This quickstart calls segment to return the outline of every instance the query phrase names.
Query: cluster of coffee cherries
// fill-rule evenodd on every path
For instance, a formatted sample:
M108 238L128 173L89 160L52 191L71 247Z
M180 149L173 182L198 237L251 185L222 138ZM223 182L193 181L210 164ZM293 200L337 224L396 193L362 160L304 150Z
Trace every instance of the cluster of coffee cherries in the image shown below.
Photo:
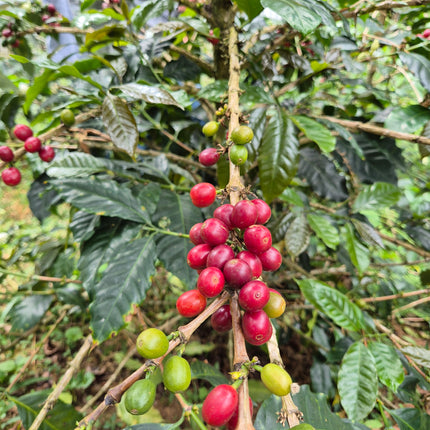
M10 21L3 27L1 32L2 36L2 46L9 46L13 48L18 48L20 44L20 40L16 35L16 34L19 30L18 26L17 25L14 21Z
M49 162L53 160L55 156L55 150L50 146L42 144L41 140L37 137L33 136L33 132L31 128L26 125L18 124L13 128L13 135L19 140L24 142L24 148L27 153L37 153L42 161ZM21 181L21 172L16 166L9 166L2 171L1 176L4 183L9 186L17 186ZM0 146L0 160L7 163L13 163L14 159L14 153L10 147L6 146Z

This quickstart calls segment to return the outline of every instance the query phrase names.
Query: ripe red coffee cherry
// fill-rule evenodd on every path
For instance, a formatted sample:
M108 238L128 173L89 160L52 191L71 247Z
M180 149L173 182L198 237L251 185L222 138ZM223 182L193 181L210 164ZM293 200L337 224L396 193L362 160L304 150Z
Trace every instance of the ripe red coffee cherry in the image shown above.
M54 15L56 12L56 8L54 4L48 4L47 7L47 11L52 15Z
M177 300L176 307L178 311L182 316L190 318L195 316L201 313L205 309L207 301L205 297L196 289L192 289L181 294Z
M7 28L6 28L2 30L2 35L4 38L8 38L12 36L13 35L13 31L11 29Z
M207 259L207 267L216 267L222 271L226 262L234 258L234 253L233 249L229 246L225 244L221 244L213 248L209 253Z
M39 154L39 156L42 161L49 162L53 160L55 156L55 151L52 147L48 146L44 146L40 149Z
M39 152L42 146L40 139L36 137L32 136L25 140L24 147L27 152L32 153Z
M234 228L233 227L231 221L231 214L233 210L234 206L230 204L223 204L215 209L213 213L214 217L219 219L225 223L230 230Z
M246 200L241 200L235 205L231 214L230 219L233 226L237 228L244 229L256 223L257 217L257 209L255 205L250 202L252 201Z
M2 179L5 184L9 186L14 186L18 185L21 181L21 174L19 170L15 167L11 167L4 169L1 174Z
M231 386L226 384L222 384L215 387L208 395L204 401L202 407L202 416L204 421L211 426L218 427L227 423L231 418L238 405L238 396L236 390Z
M261 276L263 268L262 264L258 256L250 251L245 250L240 252L239 252L236 257L246 262L250 267L252 271L252 276L253 278L257 278Z
M207 148L200 152L199 157L199 161L202 165L207 166L211 166L215 165L218 161L220 157L220 153L218 152L216 148Z
M216 218L209 218L202 223L201 230L201 236L204 242L212 246L223 244L227 241L229 234L229 230L227 226L220 220Z
M207 298L211 298L216 296L220 294L224 287L225 283L224 275L221 270L215 267L208 267L199 274L197 282L197 287L201 294Z
M14 157L14 154L12 150L7 146L0 146L0 159L5 162L9 162L13 161Z
M206 265L208 255L211 250L211 246L207 244L199 244L190 249L187 255L187 262L190 267L195 270L204 269Z
M239 403L238 406L233 414L233 415L227 424L227 430L236 430L237 425L238 421L239 413ZM253 403L251 398L249 396L249 402L250 414L252 418L253 412Z
M191 242L195 245L198 245L204 243L204 242L201 236L201 227L203 223L198 223L194 225L193 225L190 230L189 233Z
M263 281L254 280L247 283L241 288L239 292L238 299L240 306L246 311L257 311L255 310L263 309L269 300L270 294L269 288L267 286Z
M216 195L216 190L214 186L209 183L204 182L194 185L190 192L191 202L197 207L201 208L210 206L215 201Z
M245 261L236 258L228 261L224 266L223 271L226 283L231 287L237 289L241 287L252 279L252 270Z
M265 226L259 225L252 225L245 230L243 238L245 243L246 248L250 251L258 255L268 250L272 245L272 237L270 232Z
M278 270L282 263L282 256L280 252L275 248L271 246L268 250L262 253L258 256L262 264L263 270L268 271L274 271Z
M261 345L267 342L270 338L272 334L272 326L269 318L266 313L262 310L256 310L258 311L251 312L245 311L245 312L242 318L242 329L244 336L245 340L249 343L253 345Z
M223 305L216 311L212 314L211 319L211 325L214 330L220 333L228 332L232 327L232 320L230 308L230 305Z
M19 125L16 125L13 131L13 133L17 139L24 141L26 140L33 135L33 132L30 127L27 126L22 124L17 124Z
M269 205L263 200L261 199L255 199L250 201L256 206L257 210L257 219L256 224L264 224L270 219L271 215L271 209Z
M423 34L422 34L424 38L430 38L430 30L429 28L425 30L424 30Z

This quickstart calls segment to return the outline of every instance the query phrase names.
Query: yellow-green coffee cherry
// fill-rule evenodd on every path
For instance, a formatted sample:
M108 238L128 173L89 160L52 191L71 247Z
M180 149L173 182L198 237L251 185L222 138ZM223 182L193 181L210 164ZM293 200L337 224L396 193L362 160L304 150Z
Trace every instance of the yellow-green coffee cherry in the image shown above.
M235 144L240 145L244 145L248 143L253 139L254 135L254 134L251 128L247 126L242 125L234 129L231 134L231 139Z
M219 128L219 123L215 121L209 121L202 127L202 131L205 136L210 137L214 136L217 132Z

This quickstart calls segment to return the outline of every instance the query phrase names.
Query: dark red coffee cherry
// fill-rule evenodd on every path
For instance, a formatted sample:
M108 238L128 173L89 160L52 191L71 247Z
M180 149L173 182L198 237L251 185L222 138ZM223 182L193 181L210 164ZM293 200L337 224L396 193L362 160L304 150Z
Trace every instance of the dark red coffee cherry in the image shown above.
M268 271L274 271L278 270L282 263L282 256L280 252L275 248L271 246L268 250L258 255L259 258L262 264L263 270Z
M44 146L40 149L39 154L39 156L42 161L49 162L53 160L55 156L55 151L52 147L48 146Z
M5 162L9 162L13 161L14 157L14 154L12 150L7 146L0 146L0 159Z
M258 280L254 280L247 283L241 288L239 292L238 299L240 306L246 311L255 311L263 308L268 302L270 297L270 293L269 289L265 283Z
M204 182L194 185L190 192L190 197L192 202L195 206L200 208L207 207L214 203L216 196L216 190L214 186L209 183Z
M239 252L236 257L246 262L250 267L252 271L252 276L253 278L257 278L261 276L263 268L262 264L258 256L250 251L245 250L240 252Z
M207 301L205 297L196 289L194 289L185 292L179 296L176 303L176 307L178 311L182 316L190 318L198 315L205 309Z
M231 287L236 289L241 287L252 279L252 271L248 264L244 261L240 259L235 258L235 259L230 260L224 265L223 272L225 279L226 283Z
M193 244L196 245L203 244L204 242L201 236L201 227L203 223L197 223L192 226L189 232L190 239Z
M255 199L250 201L256 206L257 210L257 219L256 224L264 224L270 219L271 215L271 209L269 205L263 200L261 199Z
M253 225L246 229L243 237L245 244L246 248L250 251L258 255L268 250L272 245L272 239L270 231L264 226L260 225Z
M26 140L33 135L33 132L30 127L27 126L22 124L17 124L19 125L16 125L13 131L14 136L20 140L25 142L25 140Z
M5 169L1 172L1 176L4 183L9 186L14 186L18 185L21 181L21 174L18 168L14 167L10 167Z
M227 424L227 430L236 430L237 425L239 416L239 403L238 406L233 414L233 415ZM249 402L250 414L252 418L253 412L253 403L251 398L249 396Z
M13 31L9 28L6 28L2 30L2 35L4 38L8 38L12 36L13 35Z
M267 342L270 338L272 334L272 326L269 318L264 310L258 310L251 312L245 311L242 318L242 329L244 336L245 340L249 343L253 345L261 345Z
M202 416L204 421L211 426L218 427L226 424L231 418L238 405L238 396L236 391L232 386L225 384L221 384L212 389L204 401L202 407Z
M205 244L200 244L195 246L191 248L187 255L187 262L189 266L193 269L197 270L205 268L208 255L212 248L210 245L203 243Z
M42 144L39 138L32 136L25 140L24 146L25 150L30 153L34 153L39 152L42 146Z
M231 330L232 326L232 318L230 309L230 305L223 305L216 311L212 315L210 320L212 328L219 333L223 333Z
M226 262L234 258L234 253L233 249L229 246L225 244L221 244L213 248L209 253L207 259L207 267L216 267L222 271Z
M244 229L256 223L257 217L257 209L255 205L250 202L252 201L246 200L240 200L234 207L232 213L230 217L231 223L236 228Z
M234 206L230 204L223 204L215 209L213 213L214 217L219 219L225 223L230 230L234 228L233 227L231 221L231 214L233 210Z
M50 15L55 15L57 10L56 9L55 5L53 4L48 4L47 6L47 10Z
M217 218L209 218L202 223L201 230L201 236L204 242L212 246L223 244L227 241L229 234L229 230L227 226L223 222Z
M211 298L216 296L220 294L224 287L225 283L224 275L221 270L215 267L208 267L199 274L197 282L197 287L201 294L207 298Z
M207 148L200 152L199 157L199 161L202 165L207 166L211 166L215 165L218 161L220 157L220 153L218 152L216 148Z

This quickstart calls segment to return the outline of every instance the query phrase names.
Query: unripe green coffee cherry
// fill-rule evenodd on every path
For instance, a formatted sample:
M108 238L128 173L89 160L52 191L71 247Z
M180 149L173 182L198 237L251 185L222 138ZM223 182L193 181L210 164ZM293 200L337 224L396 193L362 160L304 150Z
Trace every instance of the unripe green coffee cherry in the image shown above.
M219 123L215 121L209 121L203 126L202 131L205 136L210 137L214 136L217 132L219 128Z
M63 109L60 115L60 118L64 125L65 125L68 127L72 126L75 122L75 116L72 110L68 109Z
M152 381L148 379L139 380L132 385L125 393L124 402L125 407L128 412L134 415L140 415L144 414L149 411L153 404L155 400L156 392L156 385Z
M260 376L263 383L269 391L278 396L284 396L290 393L291 388L292 380L289 374L281 367L273 363L268 363L261 369Z
M169 346L169 342L165 334L161 330L154 328L150 328L141 332L138 337L136 341L136 347L139 354L143 357L147 359L152 359L160 357L164 355L167 351Z
M183 358L179 356L174 355L169 358L164 364L163 373L163 382L165 387L170 391L174 393L179 392L185 391L189 387L191 380L191 370L188 361Z
M248 152L247 148L243 145L232 145L230 148L229 156L232 163L237 166L243 165L247 160L248 156Z
M244 145L248 143L253 139L254 135L254 134L251 128L247 126L242 125L234 129L231 134L231 139L235 144L240 145Z
M315 428L311 425L306 423L302 423L297 426L295 426L291 429L296 430L315 430Z

